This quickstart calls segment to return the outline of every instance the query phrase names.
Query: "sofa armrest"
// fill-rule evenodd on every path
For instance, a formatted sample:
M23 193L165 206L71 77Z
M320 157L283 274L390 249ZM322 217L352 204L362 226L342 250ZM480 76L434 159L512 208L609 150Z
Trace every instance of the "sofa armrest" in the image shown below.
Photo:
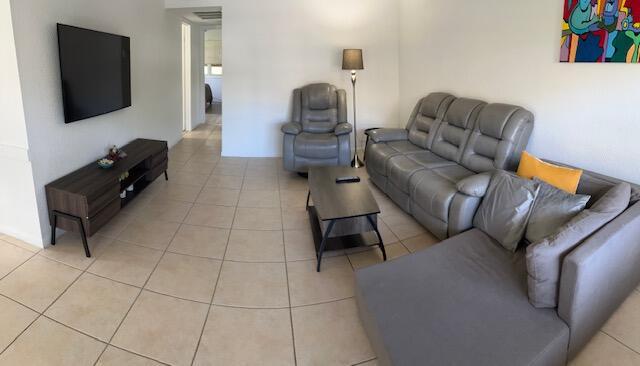
M580 245L566 256L563 262L560 281L558 314L569 326L571 330L569 345L569 359L575 357L578 353L598 331L640 282L640 203L636 203L587 239Z
M366 134L376 143L383 142L408 140L408 131L405 129L395 128L397 129L384 128L379 129L371 130Z
M481 198L485 195L492 177L492 172L486 172L470 176L459 181L456 185L457 190L462 193L469 196L474 197Z
M353 130L351 124L347 123L341 123L337 124L334 131L335 135L339 136L341 135L350 134Z
M302 126L300 123L296 122L290 122L285 124L281 127L281 131L286 134L293 135L297 135L302 132Z

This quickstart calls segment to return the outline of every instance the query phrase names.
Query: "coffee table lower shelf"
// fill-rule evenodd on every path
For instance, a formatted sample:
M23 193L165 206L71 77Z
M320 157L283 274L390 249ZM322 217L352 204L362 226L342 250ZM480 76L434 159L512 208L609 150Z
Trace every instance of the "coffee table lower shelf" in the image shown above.
M387 258L383 242L374 219L370 221L375 231L370 231L362 233L341 236L329 237L333 225L330 220L326 233L322 232L320 221L318 217L317 212L314 206L308 206L307 210L310 222L316 251L317 263L317 270L319 273L323 253L326 251L340 250L358 247L373 246L378 246L382 252L385 262ZM335 223L341 219L331 220ZM323 247L323 238L325 242Z

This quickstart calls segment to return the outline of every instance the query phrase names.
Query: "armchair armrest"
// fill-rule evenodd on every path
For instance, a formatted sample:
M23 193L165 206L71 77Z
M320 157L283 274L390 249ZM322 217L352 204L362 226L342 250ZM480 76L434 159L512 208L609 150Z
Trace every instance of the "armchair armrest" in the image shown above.
M492 177L492 172L486 172L484 173L476 174L463 179L456 184L456 187L458 191L466 195L473 197L481 198L485 195Z
M371 130L367 132L368 136L376 143L382 142L408 140L408 132L406 129L394 128L396 129L384 128L379 129Z
M338 136L342 135L349 134L351 133L353 129L352 126L348 123L340 123L338 124L337 124L334 130L335 135Z
M302 131L302 126L300 123L296 122L291 122L287 123L281 127L281 131L286 134L293 135L297 135L301 133Z

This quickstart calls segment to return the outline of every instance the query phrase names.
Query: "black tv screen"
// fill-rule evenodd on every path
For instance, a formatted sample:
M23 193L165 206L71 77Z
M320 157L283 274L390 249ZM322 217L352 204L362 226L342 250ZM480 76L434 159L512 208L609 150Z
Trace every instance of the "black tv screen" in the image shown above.
M127 37L60 24L57 26L65 124L107 113L131 106L130 41Z

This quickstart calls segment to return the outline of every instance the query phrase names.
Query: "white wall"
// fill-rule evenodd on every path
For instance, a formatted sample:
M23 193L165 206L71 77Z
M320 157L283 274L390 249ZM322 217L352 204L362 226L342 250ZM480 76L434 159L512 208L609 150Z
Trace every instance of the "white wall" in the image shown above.
M12 24L10 5L9 0L0 0L0 51L3 56L0 60L0 111L2 111L0 127L0 171L2 175L0 182L0 232L7 234L25 241L40 245L42 241L40 231L32 169L30 160L22 99Z
M192 54L191 58L192 84L192 129L205 122L205 102L204 79L204 33L205 29L201 25L191 24L191 46Z
M44 185L53 180L82 166L102 156L110 145L122 145L138 137L168 140L171 145L179 141L181 126L180 64L180 23L178 18L166 11L162 0L71 0L61 1L39 0L11 0L16 45L31 161L33 166L34 178L42 238L48 242L49 230ZM132 77L132 107L68 125L64 124L61 95L56 29L57 22L123 35L131 37Z
M404 120L419 97L438 90L449 91L459 96L476 97L492 101L521 104L535 113L536 123L528 150L539 156L575 165L636 182L640 182L640 168L636 161L640 151L640 109L638 105L638 86L640 82L640 72L635 64L562 64L558 63L562 13L562 0L528 1L497 0L456 2L436 0L401 0L401 26L400 47L401 109Z
M326 81L344 88L351 94L349 73L341 70L341 53L343 48L364 48L366 70L359 73L358 86L358 130L370 127L397 123L399 86L398 81L398 8L396 0L331 0L317 1L281 0L266 1L256 0L166 0L167 8L222 6L223 17L222 40L224 73L223 134L223 156L281 156L281 137L280 127L290 116L292 90L308 83Z

